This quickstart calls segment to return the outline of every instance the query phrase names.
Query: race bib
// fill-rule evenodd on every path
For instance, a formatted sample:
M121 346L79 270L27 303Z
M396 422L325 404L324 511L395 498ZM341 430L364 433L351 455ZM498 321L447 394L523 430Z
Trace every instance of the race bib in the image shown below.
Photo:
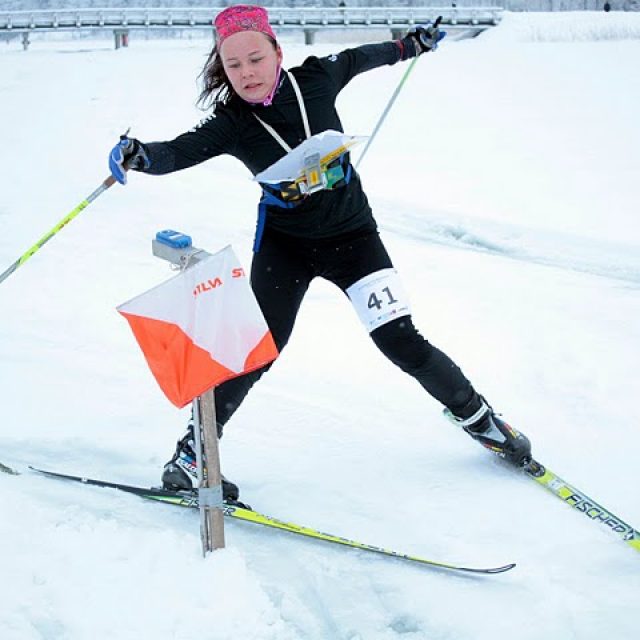
M411 313L407 295L396 270L392 268L386 268L368 275L349 287L346 291L360 319L370 333L379 327L399 317L405 316Z

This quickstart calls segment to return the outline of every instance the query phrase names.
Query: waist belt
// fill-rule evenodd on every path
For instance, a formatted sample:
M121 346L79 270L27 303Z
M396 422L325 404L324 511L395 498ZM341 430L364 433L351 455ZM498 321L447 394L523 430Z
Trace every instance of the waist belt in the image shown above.
M259 251L265 227L268 207L276 207L284 209L293 209L300 205L311 194L301 192L300 183L296 181L277 184L261 184L262 190L262 195L258 205L258 216L253 248L254 253ZM347 185L352 177L352 167L346 153L327 164L327 171L322 173L326 176L327 183L323 190L334 190Z
M321 165L319 159L313 167L308 167L303 178L293 181L285 181L275 184L261 183L262 191L269 193L282 202L287 203L292 202L299 203L306 197L320 190L331 190L339 188L348 183L351 175L351 166L346 152L325 165Z

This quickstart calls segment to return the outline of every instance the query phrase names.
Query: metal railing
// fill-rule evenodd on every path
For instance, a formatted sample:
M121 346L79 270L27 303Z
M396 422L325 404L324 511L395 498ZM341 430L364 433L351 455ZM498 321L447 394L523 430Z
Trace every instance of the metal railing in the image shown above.
M307 29L387 27L391 29L399 29L431 20L438 15L443 15L443 24L455 27L486 27L498 24L504 10L499 7L444 7L342 8L268 8L272 25L277 29ZM90 9L22 11L0 12L0 32L47 31L118 29L167 29L212 28L212 20L216 12L216 8L131 8L123 9Z

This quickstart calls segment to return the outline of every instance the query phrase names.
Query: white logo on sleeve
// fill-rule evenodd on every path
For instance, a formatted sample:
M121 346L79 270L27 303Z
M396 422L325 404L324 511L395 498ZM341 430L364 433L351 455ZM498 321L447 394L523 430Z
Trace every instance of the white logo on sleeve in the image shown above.
M411 313L407 295L397 272L394 268L386 268L373 273L366 276L348 288L346 292L352 303L360 319L369 332L399 317L405 316Z
M206 123L215 118L216 116L215 112L212 112L211 114L204 118L197 124L191 129L190 128L189 132L192 133L203 127Z

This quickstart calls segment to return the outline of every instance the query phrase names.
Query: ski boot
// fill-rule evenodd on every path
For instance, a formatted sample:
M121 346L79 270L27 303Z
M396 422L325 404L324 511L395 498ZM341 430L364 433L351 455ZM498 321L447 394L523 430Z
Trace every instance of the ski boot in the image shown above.
M162 485L165 490L176 491L192 491L197 488L197 468L192 419L190 421L186 432L177 444L176 450L170 461L165 464L162 476ZM239 487L222 476L223 499L225 503L238 503L239 495Z
M449 409L445 409L445 414L456 424L461 427L475 440L491 451L517 467L524 467L532 461L530 442L526 436L516 430L496 415L491 408L481 397L479 401L475 398L460 411L459 415L453 414ZM480 404L479 408L470 415L468 409L472 402L476 405Z

